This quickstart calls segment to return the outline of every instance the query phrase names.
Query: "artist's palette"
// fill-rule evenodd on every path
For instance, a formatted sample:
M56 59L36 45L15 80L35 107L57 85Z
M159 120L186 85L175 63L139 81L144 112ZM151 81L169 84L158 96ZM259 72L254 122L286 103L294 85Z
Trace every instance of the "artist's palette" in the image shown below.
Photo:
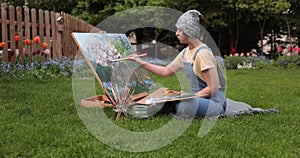
M149 105L158 103L162 103L170 101L176 101L188 99L194 98L198 97L195 94L191 93L184 92L180 92L172 91L168 90L168 88L160 88L150 94L146 97L136 102L138 104L145 105Z

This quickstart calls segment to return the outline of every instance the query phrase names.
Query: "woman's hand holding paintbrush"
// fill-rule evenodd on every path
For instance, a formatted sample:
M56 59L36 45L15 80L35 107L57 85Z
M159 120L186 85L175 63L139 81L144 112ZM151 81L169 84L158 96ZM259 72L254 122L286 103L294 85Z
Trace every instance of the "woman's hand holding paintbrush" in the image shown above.
M140 58L141 57L145 56L148 54L146 53L142 54L130 54L128 57L116 59L110 60L113 62L117 62L121 61L130 60L137 61L139 59L142 61Z
M127 60L129 60L133 61L138 64L142 66L148 62L143 61L141 58L142 57L147 55L147 53L143 53L145 54L138 54L140 55L136 54L132 54L127 57Z

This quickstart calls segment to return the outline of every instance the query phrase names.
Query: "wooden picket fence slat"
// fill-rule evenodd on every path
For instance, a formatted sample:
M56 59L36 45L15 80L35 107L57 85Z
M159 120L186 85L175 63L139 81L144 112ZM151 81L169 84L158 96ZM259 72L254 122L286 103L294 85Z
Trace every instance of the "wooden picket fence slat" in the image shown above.
M2 41L7 43L8 39L8 34L7 36L8 31L7 30L7 19L6 19L7 17L6 6L5 4L1 4L1 19L2 35ZM7 46L3 48L3 52L2 57L3 61L8 61L8 50Z
M6 44L5 48L0 48L0 51L2 51L2 62L16 62L17 58L23 61L27 57L31 57L32 55L39 54L41 60L48 59L58 59L63 57L63 56L71 58L75 56L78 51L78 48L71 36L71 32L87 32L96 31L101 32L101 30L87 23L82 20L65 13L59 13L52 11L38 9L25 7L21 7L19 6L15 7L11 5L7 6L7 3L1 3L1 16L0 25L1 29L0 42L5 42ZM42 46L43 41L47 43L50 54L48 55L43 54L44 50L45 50ZM38 43L36 43L32 40L36 37L38 37L42 40ZM31 40L31 45L26 45L24 41L27 39ZM16 42L15 37L16 35L20 36L20 40ZM58 22L58 18L63 19Z
M19 5L17 8L16 6L17 16L17 24L23 24L21 25L17 25L17 29L18 30L17 32L19 33L17 33L20 37L20 39L23 39L23 26L24 24L22 16L23 15L22 10L22 9ZM21 59L23 60L25 57L24 53L25 53L23 48L24 46L24 45L22 40L20 40L16 43L18 44L18 48L19 54Z

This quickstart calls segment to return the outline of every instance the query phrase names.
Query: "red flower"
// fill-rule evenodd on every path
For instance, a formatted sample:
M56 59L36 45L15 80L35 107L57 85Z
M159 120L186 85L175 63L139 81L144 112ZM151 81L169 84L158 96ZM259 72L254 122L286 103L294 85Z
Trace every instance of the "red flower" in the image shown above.
M42 42L42 47L45 48L49 47L48 46L48 45L45 41L43 44Z
M6 42L1 42L0 45L1 49L2 48L6 47Z
M236 48L231 48L231 52L230 50L231 53L236 53Z
M40 38L38 37L36 37L32 40L36 43L39 43L40 42Z
M8 55L11 56L15 55L14 54L14 51L8 51Z
M15 41L19 41L20 40L20 36L18 35L17 35L14 37Z
M30 45L31 43L30 39L26 39L25 42L26 45Z
M277 47L277 51L279 54L282 50L282 47L280 46Z

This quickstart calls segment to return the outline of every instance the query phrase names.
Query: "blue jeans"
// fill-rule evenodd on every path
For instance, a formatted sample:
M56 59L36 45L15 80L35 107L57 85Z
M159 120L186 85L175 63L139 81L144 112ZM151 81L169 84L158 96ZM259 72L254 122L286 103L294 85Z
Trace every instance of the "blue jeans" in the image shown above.
M208 116L217 116L221 114L224 114L226 110L226 101L224 101L223 105L220 104L210 99L202 98L195 98L191 99L183 100L176 104L175 108L177 112L177 114L189 117L197 116L201 117Z

